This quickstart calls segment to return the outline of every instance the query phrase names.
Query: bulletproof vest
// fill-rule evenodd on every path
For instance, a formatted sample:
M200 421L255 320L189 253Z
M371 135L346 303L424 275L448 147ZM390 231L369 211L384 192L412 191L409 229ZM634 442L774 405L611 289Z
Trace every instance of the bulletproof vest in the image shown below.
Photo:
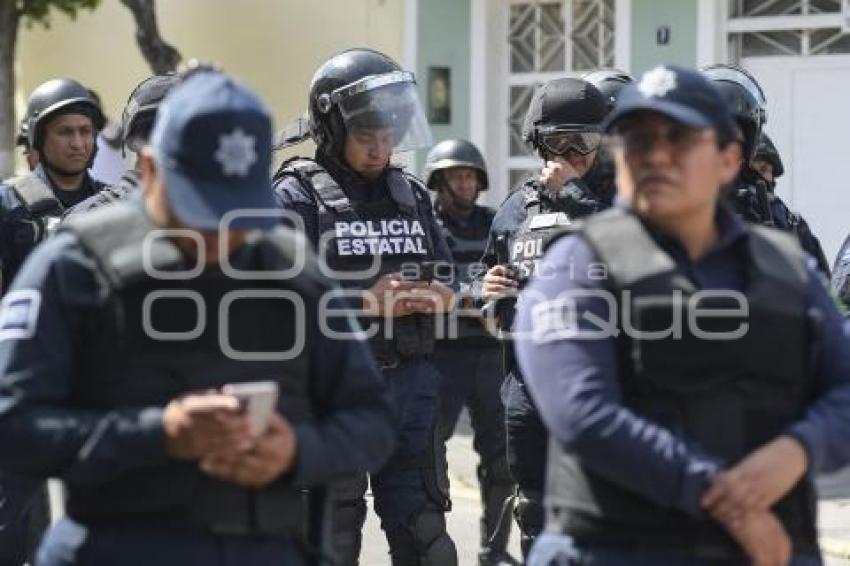
M453 259L453 278L464 287L485 273L487 269L481 260L486 248L493 216L489 209L478 207L474 214L483 221L462 232L443 218L437 217ZM453 320L446 316L443 336L448 337L457 335L458 340L445 340L440 343L442 347L452 346L461 347L492 347L497 344L491 334L484 329L480 320L463 317L456 321L457 326L456 330L452 330L447 323Z
M628 211L612 210L587 220L579 230L609 273L608 289L617 300L618 375L623 405L633 413L665 428L699 450L732 465L756 448L777 437L802 415L813 394L813 358L809 347L812 331L805 304L807 273L802 251L786 234L756 226L748 239L749 269L743 303L730 295L700 292L681 271L671 257L657 245L638 219ZM711 518L698 520L681 511L658 507L646 499L598 475L554 441L550 445L547 480L547 506L550 524L584 543L658 545L687 552L697 548L710 559L740 559L740 549ZM810 480L804 479L773 509L795 543L795 553L816 550L814 492ZM742 304L748 305L748 314L739 314Z
M64 205L57 198L47 182L34 172L26 175L12 179L6 182L12 189L28 213L29 218L21 221L21 226L16 227L15 241L21 244L27 243L36 244L54 232L58 226L65 209Z
M233 256L233 265L242 269L240 277L229 277L218 267L206 267L194 275L192 261L187 262L170 239L152 238L154 229L137 203L120 203L69 219L61 229L73 232L94 263L101 300L87 320L86 336L100 342L84 345L88 353L74 371L79 377L72 393L77 407L103 411L123 407L165 406L168 402L189 392L216 389L229 383L269 380L276 382L280 392L277 410L294 425L314 418L309 397L311 346L303 340L314 333L317 322L304 314L315 312L321 287L307 256L307 266L295 277L273 276L272 271L287 269L306 248L288 229L253 233ZM155 516L166 524L236 534L294 534L303 523L304 492L280 481L261 489L246 489L210 478L197 469L197 464L174 461L167 464L127 471L106 482L94 485L68 480L68 508L70 516L85 521Z
M451 253L454 264L454 272L458 281L462 283L469 283L481 273L482 269L486 272L486 267L482 266L480 262L486 248L489 235L489 224L492 220L492 216L485 214L478 215L487 222L463 234L457 229L453 229L452 224L438 217L445 239Z
M552 235L570 224L572 220L565 211L555 209L544 204L536 187L526 186L524 196L524 202L527 213L527 217L517 231L510 246L509 253L510 265L521 287L535 274L538 265L544 254L544 245Z
M566 192L557 198L551 198L543 194L544 188L536 181L530 181L522 187L526 218L508 242L508 255L509 265L521 290L535 273L544 254L544 248L548 240L576 220L597 210L595 203L580 199L578 194L572 191ZM499 325L502 330L510 330L513 323L515 304L515 299L501 299L497 308L499 312Z
M370 202L353 202L334 178L317 161L301 158L294 158L284 164L278 176L294 176L314 196L317 205L320 254L331 269L340 273L343 287L353 283L361 289L369 288L382 274L404 271L409 267L434 258L434 247L428 232L428 222L412 184L420 185L417 180L400 169L391 166L386 174L387 194L383 199ZM434 316L418 314L389 320L381 319L372 322L382 327L370 341L377 359L383 367L392 367L404 359L430 354L434 346ZM349 281L346 275L352 272L362 273L355 282Z

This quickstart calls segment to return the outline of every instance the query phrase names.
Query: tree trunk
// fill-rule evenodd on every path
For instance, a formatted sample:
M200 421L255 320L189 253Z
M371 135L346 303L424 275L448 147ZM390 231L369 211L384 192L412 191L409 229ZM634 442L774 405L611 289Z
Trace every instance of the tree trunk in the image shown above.
M157 24L154 0L120 0L131 11L136 23L136 39L143 56L152 70L156 74L163 74L175 70L181 59L179 51L164 41L160 35Z
M2 0L0 4L0 178L4 179L14 174L15 162L15 147L14 142L17 131L14 102L15 98L15 56L18 26L20 15L17 8L17 2Z

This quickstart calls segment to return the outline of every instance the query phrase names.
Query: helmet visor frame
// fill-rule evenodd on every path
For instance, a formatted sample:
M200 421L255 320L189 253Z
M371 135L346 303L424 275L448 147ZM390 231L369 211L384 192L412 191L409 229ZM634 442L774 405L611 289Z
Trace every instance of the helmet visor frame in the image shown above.
M563 156L572 151L582 156L587 155L599 149L603 140L603 134L596 128L586 126L578 127L563 127L541 128L538 132L539 145L547 151L556 156Z
M369 76L334 90L329 97L330 104L338 107L347 132L358 130L376 130L389 129L393 131L393 152L402 152L430 147L433 142L430 128L417 91L414 75L403 70L379 75Z

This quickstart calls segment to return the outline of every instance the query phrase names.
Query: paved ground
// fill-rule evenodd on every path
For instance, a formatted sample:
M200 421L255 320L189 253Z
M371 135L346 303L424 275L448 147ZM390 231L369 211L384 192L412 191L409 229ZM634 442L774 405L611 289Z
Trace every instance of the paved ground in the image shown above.
M477 554L479 538L480 499L476 476L477 456L473 451L468 420L464 413L457 429L457 433L448 443L448 457L450 473L453 508L448 517L448 525L449 531L458 548L459 566L473 566L477 564ZM376 517L371 509L371 501L369 501L370 510L364 534L364 543L361 558L361 566L387 566L389 562L386 542ZM518 537L514 525L510 545L511 554L516 557L520 556Z
M447 445L452 489L453 509L448 518L449 530L458 548L460 566L475 566L478 543L478 522L480 501L475 470L478 456L473 452L468 422L462 417L457 433ZM826 566L850 566L850 469L836 475L819 479L819 489L822 499L819 507L821 544L823 549ZM377 520L372 512L370 500L370 511L364 535L364 545L361 561L361 566L387 566L389 562L386 542ZM510 548L513 556L520 556L518 540L514 526Z
M828 560L828 566L850 565L850 468L833 476L821 478L819 482L819 489L822 499L819 508L819 523L822 548Z

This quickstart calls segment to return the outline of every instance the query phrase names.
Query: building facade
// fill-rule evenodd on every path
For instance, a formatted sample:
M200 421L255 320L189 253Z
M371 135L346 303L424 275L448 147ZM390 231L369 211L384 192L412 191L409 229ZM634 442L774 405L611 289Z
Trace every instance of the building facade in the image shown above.
M838 167L850 146L850 33L850 0L324 0L185 0L157 3L161 32L187 58L215 61L257 89L270 106L279 126L304 113L308 83L316 67L331 54L349 47L366 46L384 51L417 72L421 95L431 119L435 141L459 136L479 144L489 164L492 189L482 199L496 207L519 181L541 165L520 140L521 123L533 90L542 82L557 76L578 76L592 68L611 65L636 75L660 62L697 66L732 61L752 71L765 88L769 106L767 127L786 163L786 175L779 180L778 192L812 224L830 258L835 255L848 229L843 212L850 209L850 191L845 191ZM132 87L149 73L133 39L134 25L129 12L116 0L105 0L94 13L83 12L74 23L58 15L50 29L22 29L18 55L18 108L22 112L27 92L48 78L70 75L99 91L112 115L118 115ZM422 167L425 151L401 158Z
M556 76L578 76L593 67L616 67L636 75L660 62L697 66L720 62L738 63L755 74L766 91L769 106L767 127L784 159L787 172L778 183L778 193L810 221L830 258L834 256L849 228L843 212L850 209L850 192L844 189L838 167L850 146L850 114L845 103L850 99L850 3L846 0L418 0L415 61L424 99L428 100L434 77L450 73L450 123L432 125L436 140L464 136L481 146L491 170L492 190L483 198L491 205L498 205L519 180L542 165L529 152L519 137L521 122L535 86Z

